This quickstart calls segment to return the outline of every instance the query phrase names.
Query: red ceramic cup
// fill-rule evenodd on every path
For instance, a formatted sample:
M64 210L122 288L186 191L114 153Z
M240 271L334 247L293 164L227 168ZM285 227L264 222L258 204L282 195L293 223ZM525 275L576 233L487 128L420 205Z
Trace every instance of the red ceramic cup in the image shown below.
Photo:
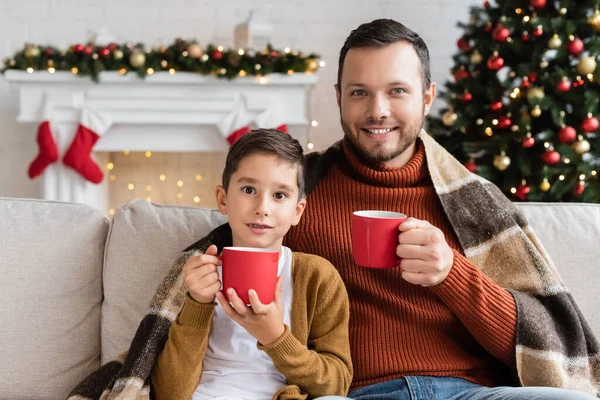
M222 276L223 292L229 301L227 290L232 287L245 304L250 304L248 293L249 289L254 289L262 304L268 304L273 301L278 275L278 270L279 252L267 249L244 247L225 247L220 258L222 259Z
M356 263L361 266L372 268L391 268L399 265L400 259L396 254L396 250L398 245L399 225L404 222L407 218L405 214L394 212L370 210L354 212L352 218L352 245L354 258Z

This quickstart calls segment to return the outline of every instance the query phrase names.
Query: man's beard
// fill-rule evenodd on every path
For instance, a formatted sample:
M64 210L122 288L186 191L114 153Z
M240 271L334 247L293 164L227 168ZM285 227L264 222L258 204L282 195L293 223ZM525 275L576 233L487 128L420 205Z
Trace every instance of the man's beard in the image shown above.
M407 126L403 124L399 124L397 130L399 131L397 141L395 145L392 149L386 149L381 146L377 145L373 148L369 149L362 145L358 136L354 136L348 125L344 121L340 115L342 128L349 144L353 149L363 160L373 164L378 164L387 162L394 159L406 151L416 140L423 126L424 120L423 116L418 123ZM362 134L359 130L358 135Z

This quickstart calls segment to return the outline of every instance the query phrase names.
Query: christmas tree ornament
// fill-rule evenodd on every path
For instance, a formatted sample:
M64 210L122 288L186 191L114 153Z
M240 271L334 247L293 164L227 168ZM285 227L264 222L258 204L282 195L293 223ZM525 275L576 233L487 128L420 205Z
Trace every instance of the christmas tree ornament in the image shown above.
M77 44L72 47L74 53L78 54L82 52L85 46L84 46L81 44Z
M461 66L454 74L454 78L456 82L457 82L468 77L469 77L469 75L468 71L466 71L464 67Z
M24 53L26 57L30 58L34 58L40 56L41 53L40 48L34 45L28 45L25 50Z
M580 136L580 140L579 140L574 143L573 142L572 148L577 154L582 155L588 152L589 152L591 147L589 142Z
M503 106L503 103L500 101L498 101L491 104L490 105L490 110L495 112L501 110Z
M586 57L579 58L579 62L577 66L577 72L582 75L586 75L591 74L595 71L597 64L595 58L596 57L590 56Z
M526 137L522 140L522 147L525 148L532 148L535 144L535 140L531 135L531 133L528 133Z
M470 51L471 49L471 47L468 42L464 37L462 37L457 41L457 45L459 49L465 52Z
M129 60L130 65L135 68L140 68L144 66L146 61L146 55L139 51L135 51L130 55Z
M504 171L509 167L511 163L511 159L507 156L506 155L504 151L499 155L495 155L494 157L493 162L494 167L500 171Z
M553 166L559 163L561 158L561 157L560 153L552 149L548 149L550 150L546 151L540 155L541 160L544 164L549 166Z
M588 114L588 115L582 122L581 126L583 130L584 131L588 133L594 132L598 130L599 124L598 118L594 118L592 114Z
M54 49L50 47L44 50L44 55L48 57L49 57L53 56L54 52Z
M542 111L539 105L536 105L531 111L531 116L532 116L536 118L540 117L542 113Z
M530 0L530 5L531 7L540 9L545 7L546 5L546 0Z
M550 190L551 186L551 184L549 183L547 178L544 178L542 182L540 183L539 187L541 191L546 192Z
M525 42L528 41L529 41L530 37L529 38L529 33L526 31L524 31L521 36L521 40Z
M486 0L484 3L484 7L487 8L491 7L490 6L490 4L488 0Z
M241 56L238 52L232 51L228 53L227 59L228 63L232 65L234 67L239 67L241 63Z
M319 64L317 60L315 59L309 59L307 62L307 71L310 72L314 72L318 70ZM468 72L467 75L468 77Z
M584 44L582 40L578 38L574 38L574 39L569 41L566 46L568 51L572 56L576 57L580 55L584 48Z
M223 57L223 51L217 49L212 52L211 57L214 60L220 61Z
M497 55L497 53L493 53L495 54L489 58L487 62L487 65L490 70L497 71L501 69L504 65L504 59Z
M111 52L111 50L105 47L105 48L100 49L99 53L99 56L104 58L109 56Z
M491 32L493 27L492 23L490 22L488 22L485 26L484 30L487 32Z
M462 94L461 99L462 101L466 103L471 101L473 98L472 94L467 91L466 91Z
M545 95L544 89L540 87L532 87L528 89L527 94L527 98L529 102L530 103L534 103L538 101L540 101L544 99Z
M543 29L544 28L540 25L533 30L533 35L536 37L541 37L543 34L544 33Z
M595 11L588 19L588 23L592 29L596 31L600 31L600 11L597 7Z
M501 43L505 42L508 37L510 36L510 32L504 25L500 24L498 24L494 30L492 32L492 36L493 40L494 40Z
M559 92L566 92L570 90L571 84L571 83L567 77L563 77L561 81L558 83L556 87Z
M552 49L557 49L561 47L562 45L562 41L558 35L559 34L554 34L548 41L547 43L549 48Z
M445 126L449 127L453 126L456 121L458 117L456 113L455 114L452 110L448 110L447 112L443 114L442 120Z
M569 126L564 126L559 130L558 135L560 143L567 144L573 143L576 140L577 136L576 130L573 127Z
M474 50L470 57L470 60L472 64L480 64L482 61L482 55L476 50Z
M83 50L83 54L87 56L91 55L93 51L93 50L91 46L85 46Z
M464 163L464 165L468 171L469 170L472 173L476 173L477 166L476 162L472 159L471 159Z
M521 184L517 186L514 195L522 201L525 201L530 191L530 187L526 185L525 180L523 180Z
M201 58L204 54L204 52L201 46L197 43L193 43L189 45L187 49L188 53L191 58L197 59Z
M583 181L579 181L574 187L573 192L575 196L579 196L583 194L585 190L585 182Z
M502 116L498 118L498 125L497 123L498 128L502 129L506 129L510 127L512 123L510 119L504 116Z
M115 60L119 60L123 58L124 57L124 53L119 49L115 49L113 52L113 56Z

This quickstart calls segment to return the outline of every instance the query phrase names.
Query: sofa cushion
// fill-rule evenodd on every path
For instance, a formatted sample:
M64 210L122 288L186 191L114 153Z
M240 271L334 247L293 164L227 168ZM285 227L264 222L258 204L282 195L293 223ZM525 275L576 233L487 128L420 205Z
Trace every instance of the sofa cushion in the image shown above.
M141 320L148 310L149 304L160 283L183 249L207 234L215 227L225 222L226 218L216 210L181 206L158 205L141 200L134 200L116 211L108 236L104 272L104 301L102 309L102 363L109 361L129 348L130 343Z
M600 204L564 203L518 203L518 207L522 210L534 231L547 251L596 336L600 340L600 309L597 305L600 297L600 272L598 268L600 257L600 246L596 245L600 238Z
M102 267L105 243L110 222L98 211L85 205L42 201L0 198L0 318L0 399L54 399L65 398L69 391L88 374L100 366L100 311L102 299Z

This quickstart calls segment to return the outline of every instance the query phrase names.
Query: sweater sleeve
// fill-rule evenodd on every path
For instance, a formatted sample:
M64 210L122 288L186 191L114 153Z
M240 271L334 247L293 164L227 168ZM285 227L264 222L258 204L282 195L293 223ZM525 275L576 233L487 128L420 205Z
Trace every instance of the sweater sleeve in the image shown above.
M270 356L277 370L285 376L289 385L296 385L311 398L329 395L346 395L349 389L352 377L352 368L348 333L349 305L346 289L339 275L332 265L328 263L320 268L331 268L332 273L316 282L310 279L306 281L311 287L305 289L309 296L313 295L314 299L310 302L316 305L312 314L312 321L310 311L308 325L309 329L307 344L303 344L292 334L287 326L283 335L277 340L267 346L258 345L259 349L263 350Z
M159 355L152 373L152 384L155 394L154 398L158 400L169 399L190 399L199 384L202 373L203 359L206 351L213 322L215 304L204 304L194 301L188 294L182 310L176 320L171 325L168 338L162 351Z
M431 288L461 321L481 346L493 356L511 368L515 368L516 306L515 300L509 292L495 283L458 251L454 250L454 262L450 272L444 282Z

